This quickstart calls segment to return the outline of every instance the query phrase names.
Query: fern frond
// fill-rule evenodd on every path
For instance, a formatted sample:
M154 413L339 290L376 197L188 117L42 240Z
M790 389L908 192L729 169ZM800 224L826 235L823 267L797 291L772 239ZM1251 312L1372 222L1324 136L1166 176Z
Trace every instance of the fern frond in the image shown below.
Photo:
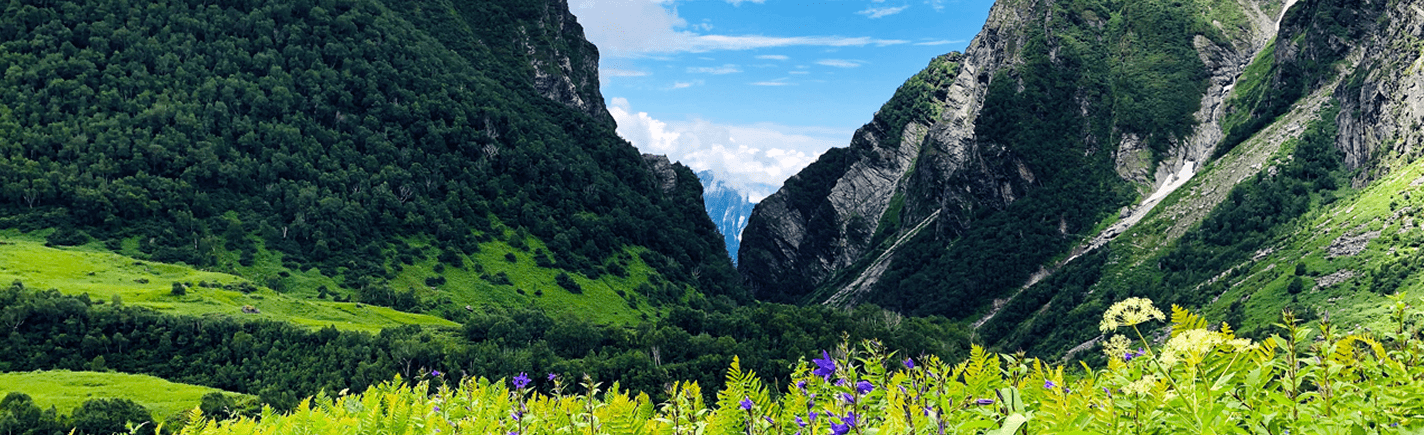
M1198 329L1206 329L1208 325L1207 320L1203 317L1193 313L1178 305L1174 304L1171 309L1172 313L1171 317L1172 323L1171 335L1174 337L1178 335L1183 331Z

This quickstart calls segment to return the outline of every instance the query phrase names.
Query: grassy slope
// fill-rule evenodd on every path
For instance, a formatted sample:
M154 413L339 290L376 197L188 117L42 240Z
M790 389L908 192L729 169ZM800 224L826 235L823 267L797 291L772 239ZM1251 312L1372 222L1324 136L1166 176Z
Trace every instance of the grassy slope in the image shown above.
M0 393L21 392L30 395L42 410L54 406L60 415L67 415L87 400L99 398L120 398L132 400L148 409L155 419L161 420L180 412L191 409L199 404L203 395L213 392L220 392L233 397L239 402L254 399L250 396L207 387L171 382L151 376L116 373L84 372L60 371L0 373Z
M186 266L144 261L112 253L93 246L59 249L47 247L38 239L12 232L0 232L0 282L21 281L30 287L57 289L66 294L88 293L92 299L108 302L118 295L124 303L152 308L169 314L198 316L216 315L285 321L312 327L334 326L340 329L372 331L407 324L455 326L453 322L432 316L399 312L388 308L296 298L264 288L250 294L214 288L190 287L186 296L172 296L172 282L197 283L203 281L226 284L247 281L237 276L196 270ZM260 310L259 314L241 314L241 307L250 305Z
M479 252L464 257L465 268L445 267L442 273L435 273L436 258L428 258L406 266L390 283L397 290L414 289L420 294L460 306L467 305L474 307L493 305L512 307L537 307L553 315L568 313L599 324L635 324L658 312L635 290L655 273L637 254L633 248L625 248L624 253L614 256L627 272L627 276L604 275L595 281L577 273L567 272L582 288L582 294L574 294L555 284L555 278L561 271L557 269L540 267L536 264L534 252L548 248L536 238L525 238L526 249L518 249L503 241L483 243ZM508 276L513 285L496 285L481 278L482 274L495 275L502 272ZM427 286L424 279L442 275L446 280L445 284L434 287ZM516 262L506 261L505 254L514 254ZM423 247L422 243L412 241L411 246ZM476 272L476 263L484 272ZM634 301L636 308L630 306L629 299Z

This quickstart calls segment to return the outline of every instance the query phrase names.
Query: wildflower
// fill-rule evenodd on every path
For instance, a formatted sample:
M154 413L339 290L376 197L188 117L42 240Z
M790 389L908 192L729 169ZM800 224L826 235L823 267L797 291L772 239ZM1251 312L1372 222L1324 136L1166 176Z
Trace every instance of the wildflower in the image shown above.
M803 418L799 416L795 416L794 420L797 425L802 428L806 427L807 425L806 421L802 419Z
M1156 380L1155 376L1151 374L1147 374L1137 381L1135 381L1122 388L1122 392L1133 395L1146 395L1151 393L1156 386Z
M1124 326L1133 326L1151 320L1166 320L1165 314L1154 306L1149 299L1135 297L1113 304L1105 313L1099 329L1103 332L1108 332Z
M804 392L805 390L806 385L806 381L804 380L800 380L795 384L798 389Z
M865 380L862 380L856 383L856 390L858 394L863 395L868 393L874 390L875 386L870 382Z
M1045 382L1043 388L1048 389L1052 389L1056 387L1056 384L1051 380L1045 380Z
M550 381L554 381L556 378L556 374L552 373L549 373L547 376L547 380Z
M849 393L841 393L841 396L842 400L848 404L852 404L855 403L855 396Z
M1103 342L1103 352L1110 357L1114 357L1127 354L1131 352L1129 348L1132 342L1127 337L1120 334L1115 334L1110 338Z
M827 380L835 373L837 368L835 361L831 359L827 351L823 351L823 357L820 359L813 359L813 363L817 365L817 368L813 370L813 374L820 376Z
M1203 356L1225 342L1222 334L1202 329L1185 330L1171 338L1162 349L1162 356L1161 360L1164 365L1170 367L1180 360L1184 360L1193 365L1201 361Z
M775 421L769 416L763 416L763 420L770 424L771 424L775 425Z
M836 386L844 386L846 382L846 379L842 378L839 378L835 383Z
M530 380L525 372L520 372L512 381L513 385L518 389L522 389L528 386Z
M437 404L435 407L434 405L434 412L440 412L440 408Z
M750 411L754 405L753 401L748 397L744 397L739 403L741 409L745 410Z
M982 399L978 399L974 402L978 405L991 405L995 403L995 399L984 398Z
M808 421L814 423L817 418L818 418L819 414L819 412L815 411L810 411L808 414Z
M1229 340L1227 344L1231 345L1236 353L1245 353L1255 349L1259 346L1249 339L1243 338L1239 338L1237 339Z
M901 363L908 369L914 369L916 365L912 358L907 358Z
M849 412L846 416L841 418L842 424L831 424L832 435L843 435L849 433L851 429L855 428L857 423L857 415L853 412Z
M437 370L432 370L431 375L434 376L438 377L443 376L443 373Z
M511 412L510 417L512 420L516 421L520 421L524 412L517 410Z

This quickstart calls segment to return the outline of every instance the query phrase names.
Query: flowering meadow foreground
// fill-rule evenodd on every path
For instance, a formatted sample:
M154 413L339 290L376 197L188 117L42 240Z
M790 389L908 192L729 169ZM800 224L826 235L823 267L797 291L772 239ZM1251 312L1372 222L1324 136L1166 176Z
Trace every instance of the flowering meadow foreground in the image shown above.
M1109 308L1101 324L1108 367L1095 369L1081 363L1068 369L1019 356L992 354L975 345L968 360L952 364L933 357L907 358L886 354L872 341L851 349L846 346L799 365L790 385L776 397L753 373L742 371L735 359L716 403L705 403L696 383L671 385L667 402L653 403L646 394L631 395L614 384L605 388L586 380L574 386L551 374L552 396L532 390L527 373L506 381L463 379L456 388L396 380L355 395L316 396L284 416L265 409L260 418L201 422L184 427L182 434L803 434L1174 434L1179 433L1330 434L1424 433L1424 350L1402 294L1394 296L1393 331L1368 336L1339 334L1327 321L1301 326L1290 313L1284 314L1279 334L1258 342L1234 336L1230 328L1173 306L1169 336L1161 346L1149 346L1150 330L1158 330L1167 317L1147 299L1131 298Z

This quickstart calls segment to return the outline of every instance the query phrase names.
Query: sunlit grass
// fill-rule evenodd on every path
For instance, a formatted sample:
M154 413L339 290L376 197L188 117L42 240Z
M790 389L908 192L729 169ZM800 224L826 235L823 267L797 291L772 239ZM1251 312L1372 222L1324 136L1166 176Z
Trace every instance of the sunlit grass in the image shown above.
M42 410L53 406L60 415L68 415L87 400L105 398L119 398L132 400L148 409L156 420L161 421L172 415L192 409L200 403L203 395L218 391L239 401L255 400L250 396L207 387L172 382L152 376L101 372L75 372L60 370L50 371L0 373L0 397L11 392L20 392L29 395Z

